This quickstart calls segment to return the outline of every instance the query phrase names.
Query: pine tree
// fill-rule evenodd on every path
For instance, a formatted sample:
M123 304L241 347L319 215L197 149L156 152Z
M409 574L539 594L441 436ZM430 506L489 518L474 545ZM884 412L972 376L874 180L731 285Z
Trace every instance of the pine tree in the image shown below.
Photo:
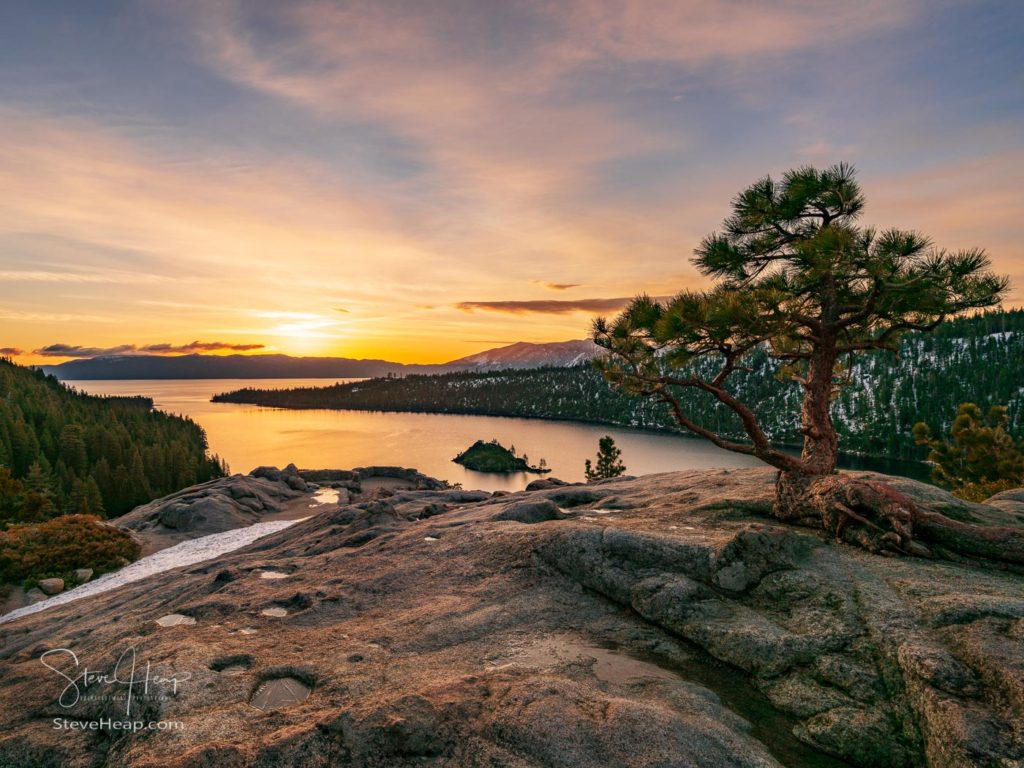
M927 238L915 232L892 229L880 233L856 224L866 202L850 165L842 164L823 170L803 168L787 172L780 183L767 176L739 194L721 232L707 236L695 251L694 264L717 282L709 291L683 291L667 303L640 296L614 321L595 320L593 339L609 353L598 363L608 380L632 394L654 398L666 404L679 425L724 449L758 458L779 470L772 515L782 520L817 525L845 540L871 550L930 555L928 548L914 539L914 524L930 538L966 553L1024 562L1024 539L1007 530L960 523L919 509L910 498L887 485L836 474L840 440L831 415L837 394L853 381L847 372L869 351L895 351L906 332L933 330L946 319L998 304L1009 282L991 271L989 258L979 249L951 253L935 249ZM787 452L766 433L748 397L737 397L736 380L744 378L750 358L766 353L776 364L779 377L800 387L802 453L797 457ZM741 424L745 440L732 439L703 425L684 392L701 392L731 411Z
M950 430L951 440L934 439L927 424L919 421L913 429L916 444L930 447L928 460L934 463L932 477L935 482L951 489L955 495L968 500L981 501L1000 491L1024 485L1024 441L1017 442L1005 431L1009 420L1005 406L992 406L986 414L975 403L962 403Z
M585 460L585 475L588 481L611 478L622 475L626 470L625 465L619 460L621 456L621 450L615 446L614 439L607 435L599 439L599 444L596 467L594 467L589 459Z

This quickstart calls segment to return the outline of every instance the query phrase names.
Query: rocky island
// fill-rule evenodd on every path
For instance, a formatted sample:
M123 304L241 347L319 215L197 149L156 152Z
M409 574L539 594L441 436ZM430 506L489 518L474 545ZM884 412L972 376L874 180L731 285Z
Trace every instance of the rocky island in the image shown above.
M496 441L486 442L478 439L474 444L454 458L453 461L471 470L490 473L507 473L526 472L542 474L551 471L542 464L538 466L529 465L526 457L517 456L514 449L505 448Z
M360 486L242 549L1 624L0 764L24 766L528 766L997 766L1024 760L1024 575L983 561L885 557L767 517L776 474L768 469L690 471L570 486L548 477L515 494L458 490L413 474L403 483L346 473L264 470L259 484ZM130 720L181 724L168 731L56 728L54 722L125 721L127 687L95 682L78 702L60 696L68 681L42 663L44 653L74 647L79 665L111 671L128 648L151 677L149 696L134 688ZM135 514L128 529L151 536L188 535L191 513L204 515L200 530L218 526L210 495L242 502L245 482L235 475ZM884 478L923 507L978 524L1024 527L1024 491L1009 491L976 505L911 480ZM70 676L75 665L48 659Z

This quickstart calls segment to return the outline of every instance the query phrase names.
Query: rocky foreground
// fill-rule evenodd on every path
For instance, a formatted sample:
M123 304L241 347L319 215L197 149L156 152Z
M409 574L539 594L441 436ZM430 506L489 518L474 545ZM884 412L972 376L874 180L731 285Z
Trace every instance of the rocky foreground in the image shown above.
M571 486L541 479L525 492L508 495L367 481L309 518L235 552L0 625L0 765L23 766L610 766L1024 766L1024 576L980 564L879 557L767 519L774 472L754 469L686 472ZM1024 526L1024 491L1003 493L989 505L972 505L913 481L893 481L924 506L983 523ZM161 518L166 505L132 517L135 528L151 536L189 529L187 508ZM55 723L95 721L180 722L174 730L71 729ZM121 658L116 678L77 679L84 667L110 673ZM301 472L302 482L344 486L345 480ZM134 649L135 680L129 704L127 649ZM209 510L199 529L218 526Z

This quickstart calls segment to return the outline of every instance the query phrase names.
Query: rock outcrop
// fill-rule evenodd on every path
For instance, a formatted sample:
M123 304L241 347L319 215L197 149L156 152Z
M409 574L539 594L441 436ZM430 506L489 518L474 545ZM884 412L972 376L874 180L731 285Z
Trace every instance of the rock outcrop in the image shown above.
M0 625L1 765L47 766L636 766L1015 766L1024 762L1024 576L982 563L880 557L768 519L774 472L754 469L672 473L581 486L547 481L532 491L501 495L455 489L378 488L351 504L335 505L231 554ZM150 696L132 691L132 720L182 723L173 731L55 729L54 720L124 719L126 687L97 682L77 704L59 698L68 681L40 663L55 648L73 649L80 666L110 671L129 647L151 676ZM1024 499L1011 491L991 505L971 505L913 481L899 482L919 503L995 524L1024 526Z
M268 519L302 517L318 505L314 495L320 488L329 488L337 492L340 502L345 503L374 493L378 488L397 489L445 489L447 484L411 469L399 467L371 467L352 470L299 470L293 464L281 469L274 467L258 467L248 475L239 474L199 484L138 507L112 522L116 525L132 532L142 541L144 554L190 539L247 526Z

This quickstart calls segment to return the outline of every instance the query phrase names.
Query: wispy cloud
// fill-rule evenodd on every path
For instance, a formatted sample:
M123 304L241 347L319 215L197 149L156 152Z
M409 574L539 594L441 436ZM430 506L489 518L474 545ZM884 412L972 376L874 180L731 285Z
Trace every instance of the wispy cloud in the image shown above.
M86 323L111 324L119 321L117 317L80 313L40 312L17 310L0 309L0 319L16 322L31 323L54 323L58 324L69 323Z
M187 344L176 345L167 343L150 344L138 347L138 352L156 354L174 354L217 351L250 351L265 348L264 344L248 343L235 343L194 341Z
M0 355L11 356L19 356L25 353L22 349L15 347L0 347Z
M626 306L631 301L629 297L597 298L573 300L529 300L467 301L456 304L456 308L468 312L479 310L512 314L544 314L559 315L580 312L598 313L616 311Z
M173 279L162 275L114 270L101 270L81 272L72 271L42 270L0 270L0 281L8 282L69 283L95 283L132 284L164 282Z
M547 289L555 291L563 291L578 287L581 287L582 284L576 283L541 282L540 284Z
M44 357L81 358L85 358L132 353L137 349L135 345L120 345L108 348L90 347L57 343L33 350L33 354Z

